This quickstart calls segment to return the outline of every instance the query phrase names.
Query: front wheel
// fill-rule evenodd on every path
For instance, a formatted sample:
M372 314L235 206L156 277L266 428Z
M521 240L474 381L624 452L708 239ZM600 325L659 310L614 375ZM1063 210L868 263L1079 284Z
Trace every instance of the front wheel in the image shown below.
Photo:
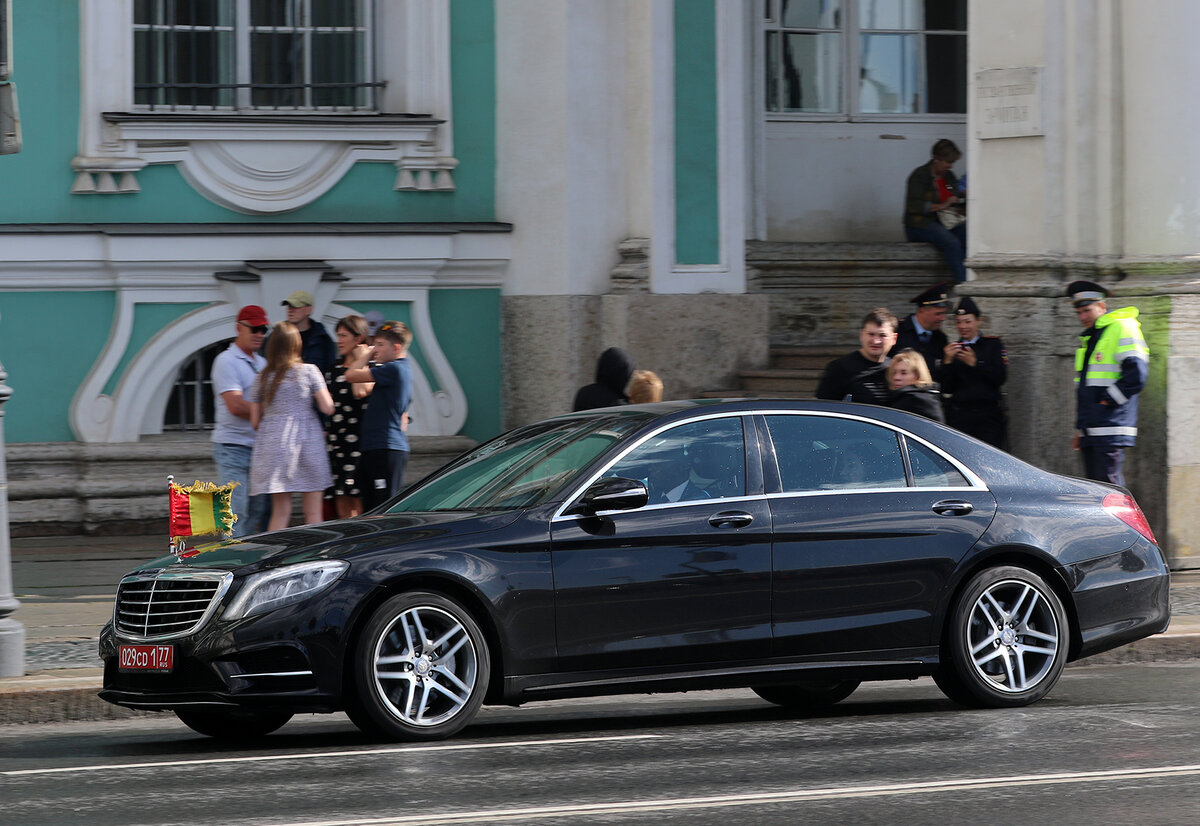
M982 571L971 580L955 602L949 618L943 646L943 661L934 679L946 695L961 704L990 707L1016 707L1032 704L1048 694L1060 677L1067 659L1070 635L1066 613L1057 595L1039 575L1018 566L1003 566Z
M272 733L288 722L294 714L287 711L265 711L238 709L221 710L177 709L174 713L185 725L197 732L217 739L228 740L244 740L257 738Z
M358 642L354 660L355 705L352 720L369 733L402 740L430 740L449 737L471 722L482 703L489 681L489 658L485 636L469 612L456 602L436 593L410 592L389 599L371 616Z
M828 707L850 696L861 683L856 680L831 680L812 680L794 684L758 686L751 688L759 697L767 701L786 708L800 710Z

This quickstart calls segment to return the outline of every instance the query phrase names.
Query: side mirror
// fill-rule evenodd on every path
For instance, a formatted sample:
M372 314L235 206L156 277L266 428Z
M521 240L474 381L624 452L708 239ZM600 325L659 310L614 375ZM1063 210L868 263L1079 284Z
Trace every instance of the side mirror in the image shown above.
M592 516L601 511L628 510L639 508L647 504L649 496L645 484L637 480L619 477L606 477L598 480L588 487L579 500L567 513Z

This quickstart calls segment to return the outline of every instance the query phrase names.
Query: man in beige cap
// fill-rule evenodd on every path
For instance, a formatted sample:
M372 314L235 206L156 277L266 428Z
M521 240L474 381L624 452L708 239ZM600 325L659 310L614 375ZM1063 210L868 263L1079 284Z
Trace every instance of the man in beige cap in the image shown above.
M326 329L320 322L311 320L314 301L312 294L304 290L295 290L281 303L286 309L286 320L297 327L302 339L302 361L316 365L324 375L329 372L337 356L336 345Z

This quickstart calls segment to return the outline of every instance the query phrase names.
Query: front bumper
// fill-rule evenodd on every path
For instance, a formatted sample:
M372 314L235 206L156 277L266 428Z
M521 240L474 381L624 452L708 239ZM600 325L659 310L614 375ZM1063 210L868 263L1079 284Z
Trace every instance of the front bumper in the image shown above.
M109 622L100 635L100 656L104 663L104 681L99 697L114 704L144 710L167 710L196 706L288 709L298 712L328 712L342 709L343 670L354 604L359 604L366 588L345 581L305 602L259 616L230 622L215 616L192 634L160 641L174 646L174 667L170 673L119 670L119 645L146 644L145 640L122 637Z

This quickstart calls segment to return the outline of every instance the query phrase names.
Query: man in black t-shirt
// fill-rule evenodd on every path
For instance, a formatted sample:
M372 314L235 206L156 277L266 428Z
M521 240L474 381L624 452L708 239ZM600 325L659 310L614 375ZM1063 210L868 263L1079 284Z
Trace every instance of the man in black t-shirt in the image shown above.
M888 354L896 340L897 319L885 307L878 307L865 314L860 330L860 349L830 362L825 369L816 393L818 399L843 400L872 404L887 404L888 396L886 369L890 360Z

